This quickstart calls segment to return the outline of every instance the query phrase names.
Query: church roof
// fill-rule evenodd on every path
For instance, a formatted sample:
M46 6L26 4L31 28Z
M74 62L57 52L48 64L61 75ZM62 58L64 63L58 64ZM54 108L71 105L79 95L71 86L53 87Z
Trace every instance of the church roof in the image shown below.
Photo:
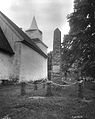
M30 47L44 57L47 58L47 55L34 43L32 39L31 41L31 38L27 35L25 34L27 33L25 33L14 23L6 16L0 11L0 13L8 22L18 33L19 34L23 37L24 40L20 42L24 43Z
M37 23L35 17L36 16L34 16L31 24L29 29L26 30L26 32L29 31L36 31L37 30L41 33L42 33L41 29L40 31L37 25Z
M47 48L48 48L47 45L46 45L38 38L32 38L34 39L30 39L32 40L37 43L37 42L41 43Z
M38 30L37 22L36 21L35 17L34 15L31 26L30 25L30 29L35 30L33 29Z
M3 32L1 28L0 29L0 50L2 50L2 51L11 55L14 54L14 53L10 45Z

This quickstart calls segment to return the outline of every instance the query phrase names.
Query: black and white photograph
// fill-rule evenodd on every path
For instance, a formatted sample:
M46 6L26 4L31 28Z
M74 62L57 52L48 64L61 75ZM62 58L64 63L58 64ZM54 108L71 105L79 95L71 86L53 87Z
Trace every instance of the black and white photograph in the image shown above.
M0 119L95 119L95 0L0 0Z

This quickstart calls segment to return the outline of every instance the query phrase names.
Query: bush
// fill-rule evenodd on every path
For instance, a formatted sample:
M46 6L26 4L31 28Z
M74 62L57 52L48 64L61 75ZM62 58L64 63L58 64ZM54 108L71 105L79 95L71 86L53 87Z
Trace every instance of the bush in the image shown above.
M11 79L2 79L1 82L2 80L1 85L12 85L17 83L18 81L18 79L14 79L16 78L9 80Z

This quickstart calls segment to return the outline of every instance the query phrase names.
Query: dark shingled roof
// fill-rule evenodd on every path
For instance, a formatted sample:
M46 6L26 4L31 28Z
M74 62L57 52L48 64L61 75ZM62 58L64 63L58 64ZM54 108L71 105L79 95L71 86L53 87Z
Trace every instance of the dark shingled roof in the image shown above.
M48 47L38 38L32 38L32 39L36 44L38 42L43 44L47 49Z
M0 50L2 50L2 51L11 55L14 54L14 53L10 45L3 32L1 28L0 29Z
M36 31L37 29L27 29L26 32L29 31ZM38 29L38 31L42 34L42 31Z
M44 57L47 58L47 55L34 43L32 39L31 41L31 38L27 35L25 34L27 33L25 33L14 23L6 16L0 11L0 13L8 22L20 35L25 39L22 41L21 42L27 45L37 52Z

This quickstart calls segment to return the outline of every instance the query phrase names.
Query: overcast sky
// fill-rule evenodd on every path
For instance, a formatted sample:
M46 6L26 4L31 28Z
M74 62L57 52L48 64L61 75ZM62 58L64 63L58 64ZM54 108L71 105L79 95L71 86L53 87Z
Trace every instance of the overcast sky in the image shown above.
M53 34L54 29L58 27L61 31L62 35L63 38L64 34L68 33L69 29L69 26L66 19L67 14L71 13L73 10L73 0L0 0L0 10L15 23L24 30L28 29L30 27L32 20L33 16L35 16L37 23L38 27L43 33L43 39L44 43L48 46L48 51L52 50Z

